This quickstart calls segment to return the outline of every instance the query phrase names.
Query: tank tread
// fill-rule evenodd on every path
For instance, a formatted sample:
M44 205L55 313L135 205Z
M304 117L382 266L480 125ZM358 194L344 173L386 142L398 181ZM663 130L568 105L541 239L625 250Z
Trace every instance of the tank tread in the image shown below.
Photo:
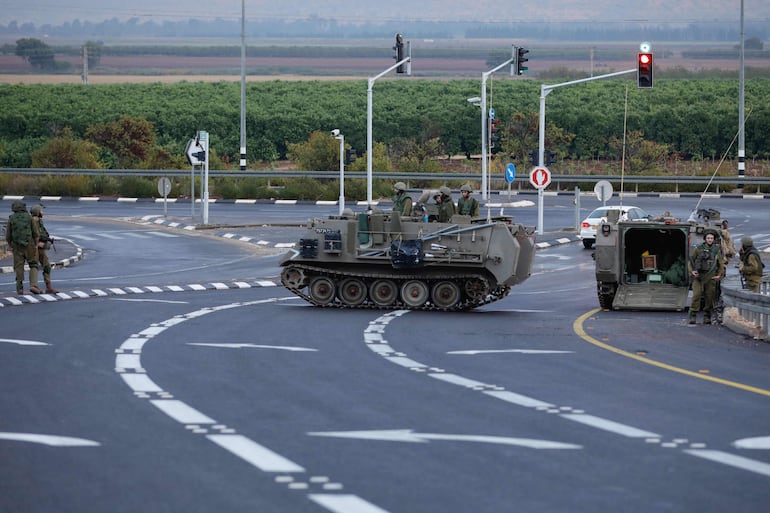
M281 279L283 285L294 294L316 306L330 308L348 308L363 309L441 311L464 311L479 307L499 300L507 296L510 290L510 286L501 286L489 291L484 296L477 299L468 298L450 307L441 307L428 302L418 307L408 305L399 300L390 305L379 305L371 301L366 301L359 305L349 305L344 303L337 298L326 304L319 303L302 291L306 284L299 288L291 286L284 282L283 273ZM382 279L394 279L393 274L364 272L336 272L327 268L311 266L304 264L291 264L291 267L304 271L306 275L314 277L321 276L329 277L336 283L345 278L360 278L367 282L371 280ZM442 275L441 280L458 280L479 279L486 283L486 278L480 274L459 273L451 275ZM412 275L400 274L395 281L402 282L409 280L426 281L423 275L416 274Z

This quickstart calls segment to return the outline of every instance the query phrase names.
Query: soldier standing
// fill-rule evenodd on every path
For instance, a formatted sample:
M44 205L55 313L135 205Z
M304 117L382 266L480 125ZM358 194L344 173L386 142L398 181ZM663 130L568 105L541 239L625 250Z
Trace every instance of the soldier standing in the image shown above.
M53 288L51 282L51 272L52 268L47 253L48 249L50 248L52 239L43 222L43 205L36 205L30 209L33 225L37 225L37 229L39 234L39 240L37 246L39 264L42 268L44 281L46 288L45 292L55 294L59 292L58 290Z
M15 200L12 205L13 214L9 216L6 228L6 241L12 249L13 255L16 284L16 290L18 294L23 294L24 270L25 262L29 267L29 291L36 294L42 293L38 286L38 266L37 243L39 239L39 235L25 204L19 200Z
M753 292L759 293L764 266L759 253L754 245L752 237L744 236L741 240L742 247L740 251L740 256L741 262L739 266L739 271L743 278L745 288Z
M704 313L703 324L711 324L711 315L717 296L717 283L724 275L725 269L721 246L715 244L716 234L715 229L707 229L704 233L704 241L693 250L688 263L688 270L693 278L692 287L693 293L689 316L689 324L696 324L697 313L701 308L701 300L704 299Z
M393 204L392 212L397 212L402 216L410 216L412 209L412 198L405 193L406 185L402 182L396 182L394 186L395 193L392 198Z
M467 215L473 217L479 217L479 203L477 199L471 197L472 190L469 184L465 184L460 187L461 197L458 201L458 213L462 215Z
M734 244L728 228L728 220L724 219L721 223L721 242L723 253L725 265L727 265L731 259L736 253L735 245Z

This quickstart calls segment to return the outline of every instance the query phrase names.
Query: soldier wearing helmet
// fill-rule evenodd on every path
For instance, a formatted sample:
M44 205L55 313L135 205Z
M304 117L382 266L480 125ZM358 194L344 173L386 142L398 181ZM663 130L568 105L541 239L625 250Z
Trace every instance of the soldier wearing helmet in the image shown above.
M451 190L446 186L442 186L434 197L435 202L438 206L438 222L449 222L451 218L456 212L456 208L451 196Z
M38 266L37 243L39 239L39 234L30 214L21 200L15 200L12 205L13 214L9 216L6 228L6 241L12 250L16 283L16 290L18 294L23 294L24 270L25 263L29 266L29 279L30 285L29 290L33 293L39 294L43 292L37 287L38 277Z
M718 296L718 283L724 275L725 269L721 246L716 241L718 234L715 229L710 228L704 231L704 242L699 245L692 251L688 265L688 269L693 279L692 286L692 299L689 316L689 324L695 324L697 315L701 308L701 299L705 300L703 305L704 315L703 324L711 324L711 314Z
M39 240L37 246L39 264L42 268L44 281L46 288L45 292L55 294L60 291L52 287L51 278L51 272L52 268L47 253L53 241L43 222L43 205L36 205L31 208L32 219L33 225L37 225L37 229L39 234Z
M754 245L753 239L748 236L741 237L741 243L739 271L742 277L745 288L753 292L759 293L764 267L760 254Z
M406 194L406 186L404 182L395 182L394 187L395 193L392 198L393 204L393 212L397 212L402 216L410 216L412 209L412 198Z
M458 201L457 207L459 214L474 217L479 217L479 201L471 197L472 190L469 184L465 184L460 187L461 197Z
M721 220L721 243L725 265L727 265L730 260L736 253L736 249L730 233L728 228L729 224L727 219Z

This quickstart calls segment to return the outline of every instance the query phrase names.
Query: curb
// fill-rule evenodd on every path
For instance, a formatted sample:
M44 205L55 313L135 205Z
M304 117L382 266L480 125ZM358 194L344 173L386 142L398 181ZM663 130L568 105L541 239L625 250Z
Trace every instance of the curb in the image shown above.
M62 238L57 238L57 240L65 241L72 245L75 249L75 255L71 257L53 262L51 263L52 269L58 269L69 266L82 259L83 257L83 249L70 239ZM11 266L4 266L0 267L0 274L7 273L13 273L14 271L12 264ZM29 266L25 264L25 272L29 270Z

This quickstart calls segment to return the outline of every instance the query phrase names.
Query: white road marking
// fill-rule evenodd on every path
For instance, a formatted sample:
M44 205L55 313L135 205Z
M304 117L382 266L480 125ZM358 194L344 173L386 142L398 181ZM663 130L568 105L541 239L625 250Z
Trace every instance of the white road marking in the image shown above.
M744 470L770 477L770 464L716 450L692 449L687 449L684 452L695 456Z
M161 303L174 304L187 304L190 302L184 301L161 300L151 299L141 299L119 298L112 298L109 300L113 301L136 302L143 302L141 303L148 302ZM153 292L155 291L150 291Z
M10 339L0 338L0 342L5 343L10 343L18 345L27 346L46 346L51 344L46 343L28 340L18 339Z
M300 352L305 351L317 351L317 349L304 347L284 346L262 345L247 343L188 343L188 345L209 347L237 349L245 348L268 349L274 349L290 351L296 351Z
M79 438L49 435L26 433L20 433L0 432L0 440L6 440L27 442L60 447L75 447L100 446L100 443L90 440Z
M214 424L216 421L181 401L177 400L170 400L164 399L162 400L151 400L150 402L167 415L179 422L185 424Z
M147 393L152 392L160 392L164 391L146 375L142 374L136 374L122 373L120 375L127 385L135 392L143 392Z
M562 417L602 430L633 438L643 438L660 437L660 435L599 417L587 414L562 414Z
M388 513L387 511L372 504L354 495L344 494L310 494L309 498L321 506L334 513Z
M305 472L304 468L278 454L263 446L241 435L233 434L229 435L207 435L208 439L237 456L263 471L268 472Z
M554 405L510 391L485 391L484 393L501 400L524 407L533 408L553 408Z
M567 354L574 353L574 351L550 350L520 349L503 349L499 350L466 350L450 351L446 354L461 355L474 355L483 354L506 353L535 354Z
M764 436L762 437L757 437L747 438L736 440L733 444L736 448L745 449L759 449L761 450L770 449L770 436Z
M307 435L316 436L346 438L396 442L425 443L431 440L456 441L500 444L525 447L536 449L581 449L579 445L543 440L524 438L476 435L417 433L410 429L390 430L342 431L336 432L311 432Z

